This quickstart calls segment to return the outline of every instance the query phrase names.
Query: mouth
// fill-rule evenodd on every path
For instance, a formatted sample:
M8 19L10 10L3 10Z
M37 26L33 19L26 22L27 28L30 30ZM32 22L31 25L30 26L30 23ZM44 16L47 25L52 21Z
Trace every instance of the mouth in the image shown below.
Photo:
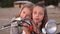
M35 20L39 20L39 18L35 18Z

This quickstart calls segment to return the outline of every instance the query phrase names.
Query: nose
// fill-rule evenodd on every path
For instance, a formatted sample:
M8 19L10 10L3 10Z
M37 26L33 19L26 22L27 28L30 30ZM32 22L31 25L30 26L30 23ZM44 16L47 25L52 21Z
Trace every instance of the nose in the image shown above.
M36 14L36 17L39 17L39 14Z

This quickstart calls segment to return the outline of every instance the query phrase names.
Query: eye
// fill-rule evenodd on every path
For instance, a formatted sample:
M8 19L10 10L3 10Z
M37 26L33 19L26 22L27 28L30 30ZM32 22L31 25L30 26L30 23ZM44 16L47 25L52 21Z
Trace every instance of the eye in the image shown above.
M23 11L23 14L25 14L25 11Z
M36 10L34 13L35 14L37 14Z
M39 15L43 15L43 13L39 13Z

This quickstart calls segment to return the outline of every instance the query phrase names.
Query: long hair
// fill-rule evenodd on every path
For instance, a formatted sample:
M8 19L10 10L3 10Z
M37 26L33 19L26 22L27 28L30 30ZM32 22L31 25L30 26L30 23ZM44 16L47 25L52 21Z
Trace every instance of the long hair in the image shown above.
M20 15L23 9L27 7L28 8L31 10L31 14L32 13L32 9L34 4L25 4L21 7L20 8L19 13L15 16L16 18L21 16Z
M44 28L47 21L48 21L47 10L46 12L45 4L43 3L37 3L36 6L40 6L40 7L44 8L44 16L42 22L41 20L42 23L40 27L40 29L41 31L43 27Z

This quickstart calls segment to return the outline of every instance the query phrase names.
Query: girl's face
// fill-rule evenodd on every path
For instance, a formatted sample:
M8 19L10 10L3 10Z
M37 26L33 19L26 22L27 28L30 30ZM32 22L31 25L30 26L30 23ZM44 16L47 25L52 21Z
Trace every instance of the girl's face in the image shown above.
M29 8L25 7L25 9L24 7L20 15L20 18L21 16L24 20L25 19L27 18L27 19L31 18L31 10Z
M33 9L33 15L32 13L33 19L33 21L36 23L41 22L43 20L44 14L44 9L43 8L39 6L35 6Z

